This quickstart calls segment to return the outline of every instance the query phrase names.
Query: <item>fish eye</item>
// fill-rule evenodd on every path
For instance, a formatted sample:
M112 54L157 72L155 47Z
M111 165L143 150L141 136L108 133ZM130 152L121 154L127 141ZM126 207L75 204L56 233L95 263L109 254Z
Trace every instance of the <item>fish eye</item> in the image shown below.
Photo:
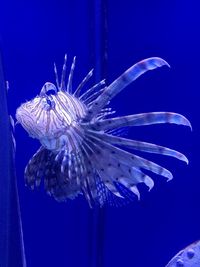
M50 101L52 100L46 99L47 104L50 106L51 106L52 102Z
M40 92L40 95L41 97L55 95L57 93L57 89L55 85L49 82L46 82L42 88Z
M57 94L56 93L56 91L52 89L49 90L45 92L47 93L44 93L48 96Z

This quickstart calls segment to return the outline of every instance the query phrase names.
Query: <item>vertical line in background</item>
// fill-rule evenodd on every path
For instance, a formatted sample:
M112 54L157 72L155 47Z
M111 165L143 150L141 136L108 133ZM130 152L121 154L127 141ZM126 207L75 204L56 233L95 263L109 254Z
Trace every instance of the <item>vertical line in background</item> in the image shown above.
M107 65L107 0L89 0L90 16L90 32L91 30L90 39L90 61L95 68L94 74L95 82L99 82L102 79L106 77ZM89 248L89 267L104 267L104 246L105 238L104 233L105 217L105 213L103 208L96 208L89 212Z
M3 75L3 70L1 58L0 59L0 118L1 116L0 125L0 192L0 267L25 267L26 263L23 240L21 220L17 187L14 162L13 155L13 146L12 141L10 121L8 113L6 92L5 83Z
M94 44L93 48L94 50L95 62L95 78L96 82L100 81L100 79L105 78L107 74L107 51L108 35L107 14L107 0L98 0L94 1L94 9L93 7L94 13L94 29L93 27L94 33L94 41L93 39Z

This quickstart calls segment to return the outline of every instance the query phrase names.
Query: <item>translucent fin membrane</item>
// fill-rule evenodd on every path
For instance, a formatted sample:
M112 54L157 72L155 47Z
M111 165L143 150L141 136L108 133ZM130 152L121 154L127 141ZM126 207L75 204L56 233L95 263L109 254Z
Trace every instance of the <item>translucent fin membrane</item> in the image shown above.
M91 134L98 137L102 140L106 141L106 142L114 144L136 150L144 152L151 153L159 154L173 157L185 162L188 164L188 159L181 153L175 150L165 147L150 143L133 140L120 137L98 132L92 131Z

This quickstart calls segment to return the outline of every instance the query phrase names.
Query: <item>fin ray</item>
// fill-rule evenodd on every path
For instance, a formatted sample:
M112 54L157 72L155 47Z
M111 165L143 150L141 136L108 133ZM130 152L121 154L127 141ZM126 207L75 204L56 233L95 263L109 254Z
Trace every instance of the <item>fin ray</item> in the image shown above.
M165 65L169 67L169 64L164 60L160 58L156 57L151 57L153 58L148 58L141 61L137 63L124 72L124 73L111 83L102 94L98 97L94 103L90 108L86 120L90 120L90 119L95 117L100 110L114 97L119 93L127 86L147 71L152 70L156 68L161 67Z
M93 135L98 137L107 142L110 143L117 145L126 147L135 150L150 153L160 154L173 157L185 162L188 164L188 160L186 156L183 154L175 150L162 146L151 143L134 140L120 137L118 136L114 136L109 134L103 133L101 133L94 131L89 130Z
M94 129L98 131L103 131L101 130L107 131L107 130L119 128L129 126L141 126L157 124L170 123L187 126L191 128L192 129L190 122L182 115L177 113L167 112L150 112L148 113L144 113L125 116L112 118L110 119L106 119L98 121L93 122L95 123L90 123L92 129Z

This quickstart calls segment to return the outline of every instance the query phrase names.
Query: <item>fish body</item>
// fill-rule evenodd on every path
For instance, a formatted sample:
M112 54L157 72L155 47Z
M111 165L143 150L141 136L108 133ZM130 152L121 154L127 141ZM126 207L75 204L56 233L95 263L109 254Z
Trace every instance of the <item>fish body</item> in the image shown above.
M169 181L173 177L170 171L155 163L128 151L127 148L136 151L161 154L171 156L183 161L188 162L187 158L180 152L158 145L132 140L115 135L115 131L121 128L126 127L166 123L174 123L191 127L190 122L180 114L168 112L154 112L137 114L119 117L113 117L114 111L107 106L116 95L145 72L163 66L169 66L167 62L160 58L154 57L140 61L127 70L107 87L104 79L81 94L82 89L93 74L93 69L88 73L76 90L72 90L72 82L75 65L75 57L72 63L67 83L65 82L67 57L65 56L60 83L55 65L54 69L56 77L56 85L48 82L43 86L38 96L31 100L22 104L16 111L17 121L21 124L31 137L36 138L40 141L41 147L30 160L25 169L25 180L27 185L32 188L38 187L43 179L46 191L58 201L64 201L69 198L73 199L80 194L84 194L90 206L97 204L102 206L106 203L113 205L117 199L132 199L133 194L139 198L140 194L137 187L138 183L145 183L150 190L154 184L152 178L144 172L147 171L166 177Z
M200 241L196 241L179 252L174 256L166 266L167 267L199 267L200 265Z

